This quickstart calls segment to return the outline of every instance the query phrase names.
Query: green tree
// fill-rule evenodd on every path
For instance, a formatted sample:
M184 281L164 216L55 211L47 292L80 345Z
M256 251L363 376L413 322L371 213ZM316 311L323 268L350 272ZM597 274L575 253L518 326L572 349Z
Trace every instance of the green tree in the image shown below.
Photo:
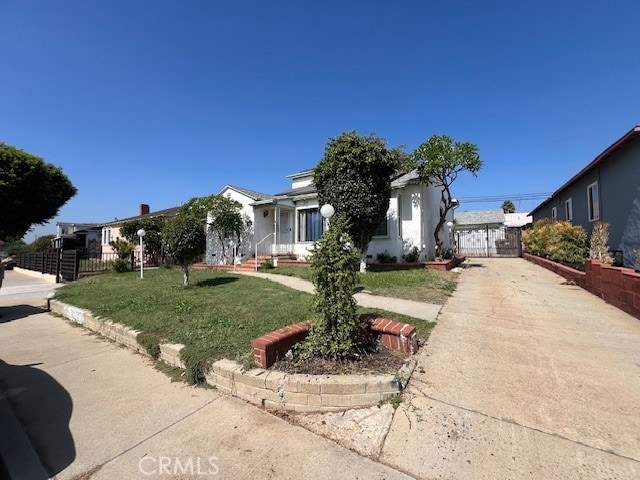
M411 163L417 171L422 181L439 189L441 194L440 218L433 232L438 256L442 251L442 243L440 235L447 220L447 215L456 204L452 201L451 186L461 172L467 171L475 176L482 167L483 163L478 154L477 145L466 142L456 142L450 137L443 135L433 135L416 149L411 156Z
M63 205L78 192L60 168L46 162L42 159L14 147L0 142L0 239L11 237L21 238L35 224L43 224L55 216Z
M144 246L146 254L155 259L159 258L162 252L162 230L166 219L157 217L148 217L129 221L122 224L120 228L120 232L131 244L135 245L139 243L138 229L145 229Z
M57 236L53 235L45 235L39 237L32 242L29 246L29 251L36 253L45 252L49 252L53 250L52 240Z
M326 358L341 359L351 357L359 344L358 339L362 331L362 325L358 320L356 303L353 297L357 284L357 276L356 267L359 260L359 256L347 231L347 226L344 216L338 216L331 222L331 226L317 242L312 256L312 279L315 286L314 307L321 315L321 320L312 325L308 339L303 348L309 354Z
M229 239L233 239L240 246L242 232L245 227L242 215L242 205L236 201L221 195L211 195L206 197L195 197L181 207L179 215L188 216L197 220L203 224L206 223L209 230L216 235L221 245L222 251L222 256L226 258L226 250L225 245Z
M186 287L189 283L189 266L202 256L205 250L206 240L206 236L203 224L197 219L192 217L179 214L175 217L166 221L162 232L163 246L167 254L178 264L182 266L183 272L183 283Z
M505 200L502 205L501 207L503 211L505 214L510 213L515 213L516 209L515 204L510 200Z
M346 230L359 250L363 260L369 243L380 224L385 220L390 200L392 175L400 168L406 156L401 150L388 148L385 140L372 135L360 136L354 131L343 133L336 138L330 139L325 149L323 157L313 171L313 181L318 193L320 205L329 203L334 207L336 217L344 217Z

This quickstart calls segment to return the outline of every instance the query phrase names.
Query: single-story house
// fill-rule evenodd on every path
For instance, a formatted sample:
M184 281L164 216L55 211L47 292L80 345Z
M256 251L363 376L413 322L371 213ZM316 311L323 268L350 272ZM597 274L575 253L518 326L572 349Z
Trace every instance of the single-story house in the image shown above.
M100 238L102 229L100 224L96 223L82 223L58 222L56 225L56 236L53 240L53 247L62 249L79 248L85 249L89 258L100 258L102 251Z
M248 232L237 248L237 255L242 258L249 258L256 253L260 255L289 255L304 259L311 255L313 244L327 228L327 223L321 216L317 193L312 181L313 170L307 170L287 176L291 181L291 189L272 195L265 194L230 185L224 187L220 193L241 203ZM387 216L370 243L367 252L367 261L375 261L378 253L386 253L399 259L415 246L420 252L420 259L431 258L435 255L435 241L432 234L439 219L440 193L435 187L420 182L417 172L413 171L394 178L391 184L392 190ZM210 264L222 263L221 247L217 238L209 233L207 244L206 262ZM445 248L449 247L449 237L444 230L441 235ZM231 243L225 247L233 249L235 244Z
M108 223L101 224L101 245L103 257L108 260L115 252L109 243L116 240L121 237L120 232L120 228L125 222L147 218L171 218L178 214L179 206L153 212L151 212L148 204L140 204L138 212L138 215L122 219L117 219ZM138 251L139 247L136 245L134 250Z
M551 197L543 202L531 212L534 222L544 218L555 220L567 220L577 225L582 225L590 236L596 220L609 223L609 245L612 250L622 251L624 266L633 266L635 258L634 250L640 249L640 125L634 127L608 147L586 166L554 192Z

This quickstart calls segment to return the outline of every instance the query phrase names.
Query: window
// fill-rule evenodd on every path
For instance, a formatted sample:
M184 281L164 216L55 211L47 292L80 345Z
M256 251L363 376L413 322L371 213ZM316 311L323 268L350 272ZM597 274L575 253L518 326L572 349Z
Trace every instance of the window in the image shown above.
M102 244L104 245L108 245L111 241L111 229L110 227L106 227L102 229Z
M599 220L599 197L598 184L599 183L595 182L590 185L587 188L588 211L589 221L594 221Z
M318 208L302 210L298 211L298 241L303 242L311 242L319 239L322 234L323 228L323 220Z
M402 239L402 228L403 212L402 203L403 199L402 195L398 195L397 200L397 208L398 216L397 214L398 222L398 237Z
M569 221L572 221L573 217L572 210L572 200L570 197L569 199L565 201L565 219Z
M557 219L557 207L554 206L551 210L551 219L552 221L556 221Z
M388 220L386 216L385 217L378 227L374 234L374 236L379 237L388 237Z

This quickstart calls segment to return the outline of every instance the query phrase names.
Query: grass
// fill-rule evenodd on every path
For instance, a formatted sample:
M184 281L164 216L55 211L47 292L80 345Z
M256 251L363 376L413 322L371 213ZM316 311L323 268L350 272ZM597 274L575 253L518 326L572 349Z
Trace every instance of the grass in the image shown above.
M211 271L191 271L191 286L182 287L182 272L177 269L146 270L144 280L135 272L118 274L110 272L80 280L59 289L55 298L70 304L91 310L94 314L131 327L145 333L145 348L153 348L151 339L156 338L167 342L185 344L182 357L188 367L187 378L194 384L203 380L202 373L207 361L223 358L234 359L246 364L252 360L250 341L277 328L313 318L311 307L312 296L266 280L223 272ZM425 341L433 325L431 322L395 314L362 309L359 313L374 313L415 325L421 338Z
M456 288L458 273L447 272L425 269L413 269L409 270L370 272L359 274L359 282L361 288L371 294L438 304L443 304ZM290 266L286 265L263 271L264 272L298 277L311 281L311 270L309 266Z

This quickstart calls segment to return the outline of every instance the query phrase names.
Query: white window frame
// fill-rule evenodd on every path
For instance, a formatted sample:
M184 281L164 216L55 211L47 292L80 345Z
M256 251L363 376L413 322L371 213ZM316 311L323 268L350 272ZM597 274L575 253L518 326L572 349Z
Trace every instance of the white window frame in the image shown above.
M556 221L557 219L557 208L555 205L551 210L551 219L552 221Z
M373 238L378 239L390 238L389 231L389 217L385 216L384 220L379 225L374 233ZM377 235L377 230L381 228L383 226L381 225L386 225L386 233L382 235Z
M401 194L397 194L397 208L398 230L398 238L402 239L403 234L402 225L402 221L403 209L402 204L403 198Z
M572 203L572 198L570 198L565 201L565 219L572 222L573 218Z
M111 240L111 227L104 227L102 230L102 245L106 246L110 244Z
M587 188L587 195L588 217L590 222L594 222L600 220L599 213L599 192L598 181L591 183Z

